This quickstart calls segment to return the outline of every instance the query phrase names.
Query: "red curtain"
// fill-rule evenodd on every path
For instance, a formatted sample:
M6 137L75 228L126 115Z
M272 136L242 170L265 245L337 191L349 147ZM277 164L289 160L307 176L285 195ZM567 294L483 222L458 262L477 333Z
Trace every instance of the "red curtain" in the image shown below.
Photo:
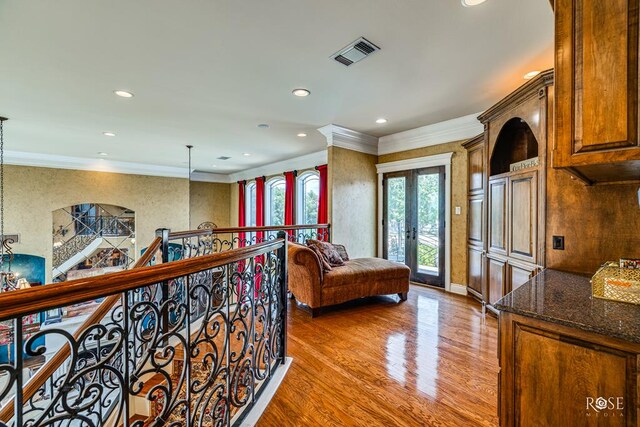
M259 227L264 226L264 204L265 177L258 177L255 179L256 183L256 226ZM261 255L255 257L254 261L255 263L255 284L254 297L258 298L258 293L260 289L261 285L262 271L264 259L265 258ZM264 232L258 231L256 234L256 243L264 242Z
M328 197L327 174L327 165L323 165L315 167L319 172L319 188L318 211L318 218L317 220L319 224L326 224L328 221ZM327 231L326 229L318 229L318 235L319 237L324 235ZM329 240L329 236L325 236L324 240Z
M238 219L238 227L245 227L246 221L245 203L246 201L245 195L246 181L238 181L239 188L238 195L239 200ZM239 246L242 247L244 246L245 235L244 231L238 234L239 240Z
M285 181L285 202L284 221L284 225L292 225L295 223L294 216L295 190L295 183L296 171L293 171L284 173ZM294 234L293 230L287 230L290 241Z

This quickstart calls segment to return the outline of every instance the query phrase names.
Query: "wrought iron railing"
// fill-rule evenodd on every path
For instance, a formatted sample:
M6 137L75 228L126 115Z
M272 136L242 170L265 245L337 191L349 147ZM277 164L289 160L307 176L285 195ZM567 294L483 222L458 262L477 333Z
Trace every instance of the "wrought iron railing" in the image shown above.
M0 319L13 321L15 359L0 366L0 399L5 405L0 414L2 425L18 426L65 425L95 426L120 425L140 427L144 425L227 426L237 423L253 405L286 354L286 236L282 232L280 237L263 243L210 254L203 253L181 260L88 279L83 279L0 295ZM25 338L21 320L25 316L66 305L89 301L107 296L99 311L73 335L61 329L49 328ZM35 346L36 341L55 337L63 339L65 344L55 356L28 382L23 373L24 357L44 354L45 348ZM155 239L166 260L169 233L165 230L166 240ZM140 413L140 404L149 406L147 413ZM146 255L153 258L154 250Z
M166 230L158 230L158 236L162 237L164 251L167 255L164 262L225 251L235 248L242 247L275 239L278 231L286 231L287 241L301 243L309 239L331 241L331 230L329 224L311 224L308 225L268 226L256 227L239 227L204 229L181 232L170 232Z
M204 354L200 348L213 338L220 339L222 322L214 320L226 310L242 308L235 320L226 317L226 333L237 331L236 337L247 339L247 325L254 325L253 332L259 331L271 317L265 317L265 302L287 289L284 280L280 277L279 290L275 290L273 280L286 270L285 251L281 246L276 257L277 272L273 270L274 251L257 254L224 266L210 268L196 273L200 278L197 285L186 277L195 277L192 273L166 280L157 278L153 284L141 284L123 294L109 295L73 335L52 329L41 331L36 338L16 329L18 317L12 318L14 337L27 356L44 351L32 347L36 341L56 334L66 342L28 381L17 367L22 355L15 351L15 361L0 367L0 425L67 425L73 419L81 425L112 425L116 418L121 425L163 425L167 411L157 403L169 397L167 389L170 379L157 370L173 371L174 365L184 363L184 340L172 347L173 336L184 324L183 336L192 336L187 329L185 307L189 307L188 324L207 323L209 329L202 329L202 338L189 354ZM290 241L303 242L308 239L330 240L330 227L327 223L302 226L223 228L172 233L168 230L158 230L158 236L133 268L138 269L147 265L210 256L217 253L240 249L261 242L277 243L276 230L287 230L281 236ZM142 387L135 397L113 387L93 385L95 380L119 378L116 371L124 378L124 366L143 372L136 377ZM222 418L214 417L224 425L237 421L246 408L244 397L227 398ZM155 402L155 412L135 415L142 424L129 421L131 399L141 399ZM82 283L101 288L126 272L85 280L68 282L66 286ZM173 356L183 354L183 359L159 362L157 341L148 338L153 335L164 337L160 340ZM268 369L264 364L253 375L252 402L264 379L260 369ZM116 338L124 323L125 308L129 311L126 344L129 354L122 354L125 338ZM191 362L202 368L214 362L221 363L223 355L219 352L212 356ZM268 307L272 314L286 308L281 298ZM137 314L138 330L130 309L141 306L148 307ZM102 397L90 405L84 401L92 392ZM49 306L61 307L58 294L49 300ZM279 325L270 324L269 329L285 330L283 316ZM188 295L192 288L199 289L200 299ZM201 419L187 425L209 425L205 419ZM276 345L282 349L281 362L286 342L281 339ZM82 408L70 404L71 397L76 402L84 402ZM233 342L228 335L225 342L229 349ZM91 413L93 418L83 418L83 411ZM252 316L254 321L247 323L246 316ZM251 350L255 360L255 341ZM130 364L122 364L127 356ZM184 386L179 393L187 394ZM56 289L50 285L46 289L52 291ZM260 331L263 340L266 329ZM123 306L125 295L127 304Z

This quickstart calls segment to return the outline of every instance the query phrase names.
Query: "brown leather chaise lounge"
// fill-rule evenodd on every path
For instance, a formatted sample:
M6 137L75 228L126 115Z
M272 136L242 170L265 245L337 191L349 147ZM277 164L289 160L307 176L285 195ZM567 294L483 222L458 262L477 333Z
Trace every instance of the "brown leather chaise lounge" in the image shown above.
M406 266L383 259L377 258L359 258L346 261L344 266L335 267L330 271L324 273L320 260L314 251L303 245L293 243L288 245L288 284L289 290L298 301L307 305L311 308L312 317L319 315L322 307L333 305L363 297L391 294L398 294L401 301L406 301L409 285L410 269Z

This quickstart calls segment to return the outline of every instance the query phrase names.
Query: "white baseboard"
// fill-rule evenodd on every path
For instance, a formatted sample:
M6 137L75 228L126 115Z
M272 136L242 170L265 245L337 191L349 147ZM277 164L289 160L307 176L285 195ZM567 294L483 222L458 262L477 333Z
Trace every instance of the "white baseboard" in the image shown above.
M264 389L255 405L247 415L241 424L241 427L252 427L256 425L259 419L272 399L283 380L292 362L292 357L287 357L283 366L277 369L266 388Z
M466 296L468 294L466 285L457 284L452 282L450 286L450 292L453 293Z

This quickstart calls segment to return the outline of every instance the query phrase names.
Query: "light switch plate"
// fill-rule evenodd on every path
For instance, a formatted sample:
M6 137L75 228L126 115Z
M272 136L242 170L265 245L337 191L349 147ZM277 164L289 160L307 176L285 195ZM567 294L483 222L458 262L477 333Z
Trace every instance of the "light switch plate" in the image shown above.
M460 206L456 206L455 209L455 215L460 215L461 213L461 208Z

